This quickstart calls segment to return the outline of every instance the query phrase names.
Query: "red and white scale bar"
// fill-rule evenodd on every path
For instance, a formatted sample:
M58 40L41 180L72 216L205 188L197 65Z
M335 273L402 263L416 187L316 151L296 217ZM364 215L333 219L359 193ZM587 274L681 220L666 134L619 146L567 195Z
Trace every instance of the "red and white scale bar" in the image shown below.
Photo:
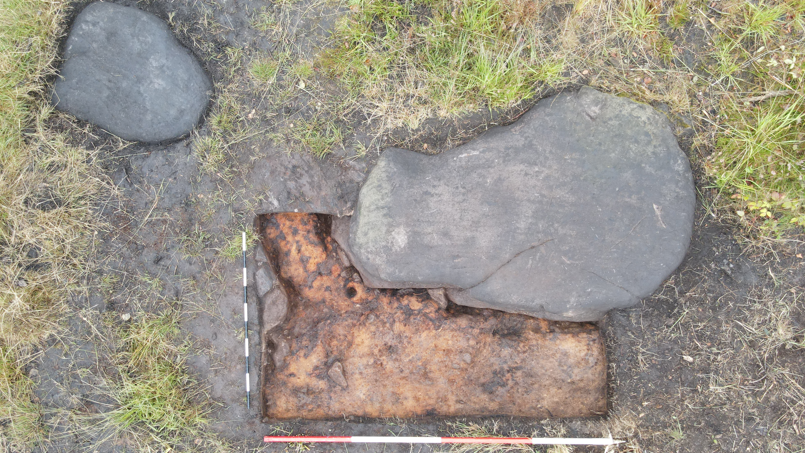
M498 438L480 437L406 437L384 436L264 436L264 442L271 443L278 443L282 442L293 443L371 443L375 444L392 443L425 444L519 444L542 445L583 445L606 446L614 445L625 442L608 438L508 438L502 437Z

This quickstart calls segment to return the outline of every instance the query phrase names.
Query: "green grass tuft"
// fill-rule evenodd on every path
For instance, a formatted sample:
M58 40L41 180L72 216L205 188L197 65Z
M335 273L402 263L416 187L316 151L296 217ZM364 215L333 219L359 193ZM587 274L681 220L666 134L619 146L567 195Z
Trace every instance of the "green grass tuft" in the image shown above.
M277 80L276 79L279 71L279 62L277 61L266 59L261 59L253 62L249 70L251 76L257 81L261 83L271 83Z
M342 142L345 134L344 128L333 121L327 121L315 118L310 120L303 120L298 122L294 127L292 131L292 136L305 150L319 158L322 158L333 151L333 147Z
M690 6L688 1L679 1L673 5L667 16L667 24L673 29L681 29L690 19Z
M194 142L194 147L195 153L200 163L200 169L203 173L210 174L214 174L221 171L224 167L227 157L226 147L223 138L217 134L212 134L207 136L197 138Z
M314 76L314 68L311 62L306 60L302 60L292 65L289 70L289 74L294 77L300 80L304 81L309 79Z
M714 76L717 77L718 82L730 87L736 87L739 81L738 75L741 69L741 59L743 56L743 50L738 41L725 36L721 36L714 40L712 56L715 61L715 65Z
M188 373L186 364L187 344L180 342L179 320L176 311L168 311L160 315L140 314L141 318L122 328L120 336L124 349L119 355L119 379L110 392L117 404L113 410L103 413L101 427L112 430L116 435L129 434L145 442L154 440L166 447L181 445L183 440L198 434L200 429L207 423L208 408L195 400L205 396L197 381Z
M626 0L621 3L621 7L617 14L616 25L619 30L634 38L641 39L646 39L649 35L659 30L659 16L653 4L647 0Z
M21 451L32 447L43 440L45 434L45 430L41 422L41 409L38 403L34 402L33 387L34 383L21 369L21 364L26 361L19 356L19 352L0 345L0 448L5 448L9 451Z
M752 217L762 222L780 226L787 223L805 225L805 108L801 94L793 94L789 96L773 98L755 106L733 104L728 112L719 138L716 143L718 151L710 157L707 167L719 188L731 191L741 200L747 203L747 211L742 211L745 217Z
M778 20L786 14L786 10L783 5L769 6L765 1L761 1L756 4L750 2L746 2L743 10L743 20L739 27L742 32L742 37L747 37L759 39L765 43L780 30Z
M530 46L536 43L534 27L528 26L538 15L537 3L515 1L481 0L459 3L443 0L430 0L397 2L389 0L356 0L351 3L352 13L339 24L334 35L334 47L323 54L320 60L321 66L332 76L343 82L353 94L369 98L381 106L399 103L400 93L410 93L409 106L420 106L443 115L470 111L483 104L495 108L508 106L533 96L536 83L562 83L563 60L555 58L544 61Z
M271 12L266 10L262 10L253 17L252 22L252 27L262 32L274 31L278 28L278 24L276 19Z
M242 237L239 233L242 229L230 234L230 238L222 249L218 250L220 255L228 259L239 262L242 257ZM259 237L252 229L246 228L245 230L247 234L247 252L251 252L251 247L259 241Z

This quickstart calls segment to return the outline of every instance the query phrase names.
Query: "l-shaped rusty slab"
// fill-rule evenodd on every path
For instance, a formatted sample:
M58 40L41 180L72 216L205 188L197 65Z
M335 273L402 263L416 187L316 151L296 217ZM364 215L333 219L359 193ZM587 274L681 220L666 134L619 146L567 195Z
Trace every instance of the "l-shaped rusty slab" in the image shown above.
M329 217L312 214L283 213L264 216L261 220L265 252L278 283L263 299L261 310L263 359L262 411L265 420L340 418L346 416L381 417L462 416L501 415L529 417L579 417L603 414L606 410L606 360L602 336L595 324L555 322L491 310L472 309L453 305L443 308L423 290L381 290L365 287L355 269L345 262L329 232Z

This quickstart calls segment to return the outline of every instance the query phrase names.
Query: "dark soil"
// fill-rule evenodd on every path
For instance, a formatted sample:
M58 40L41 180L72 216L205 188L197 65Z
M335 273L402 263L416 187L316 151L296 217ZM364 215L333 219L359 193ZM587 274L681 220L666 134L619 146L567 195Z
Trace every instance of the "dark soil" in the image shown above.
M220 254L261 213L292 211L341 215L351 213L360 185L376 160L377 149L393 143L430 151L449 148L500 122L512 121L524 107L503 113L484 112L456 120L426 122L418 131L398 132L371 142L371 126L357 117L352 125L354 141L322 160L268 139L275 127L308 114L311 99L302 95L280 110L268 111L258 92L249 90L247 69L238 69L234 80L226 73L233 63L225 50L235 47L251 52L270 52L291 40L300 52L310 52L323 42L330 20L307 21L304 7L330 9L303 0L291 30L274 39L251 28L252 15L278 6L261 0L138 2L125 0L118 3L133 5L171 21L181 41L199 57L212 78L220 96L225 84L241 80L244 89L235 90L242 112L258 112L248 125L258 132L233 145L221 173L203 174L193 150L193 136L165 145L124 144L104 132L60 115L51 122L52 129L68 131L74 144L98 151L109 178L118 191L101 210L110 227L99 233L94 289L85 297L76 297L67 324L74 339L68 343L52 340L32 369L47 423L55 429L48 451L90 451L100 435L75 432L70 413L89 414L110 409L101 377L114 373L109 356L114 350L90 326L124 324L123 316L179 305L184 313L183 330L194 346L189 368L209 390L212 406L210 429L244 451L261 447L263 434L280 433L315 435L450 435L446 420L344 420L261 424L258 403L246 411L243 380L241 264ZM776 425L797 416L769 387L774 369L798 369L803 372L790 378L805 387L805 361L800 350L779 347L762 362L745 361L745 369L730 369L741 354L757 346L751 339L743 342L738 320L748 323L749 300L801 293L805 280L802 241L766 249L748 249L735 239L744 233L738 226L722 222L708 209L717 194L708 189L689 147L690 127L676 130L697 171L700 196L692 243L685 261L657 293L633 309L613 311L600 325L605 334L610 365L609 415L596 419L564 420L482 419L475 422L499 422L499 434L586 436L616 435L630 440L617 451L753 451L774 449L766 433ZM432 451L431 446L331 446L310 446L314 451ZM96 451L134 451L138 447L122 442L106 442ZM805 329L805 311L800 304L789 316L797 331ZM364 137L373 144L365 157L353 157L352 147ZM253 369L261 362L256 335L251 346ZM250 332L259 333L256 311L250 313ZM805 445L805 437L783 439L790 446ZM201 452L220 448L200 440L196 446ZM72 6L73 17L88 2L76 1ZM209 123L199 128L201 137L209 133ZM269 451L284 451L284 445L265 447ZM260 376L252 380L252 389L261 386ZM600 448L577 448L572 451L604 451Z

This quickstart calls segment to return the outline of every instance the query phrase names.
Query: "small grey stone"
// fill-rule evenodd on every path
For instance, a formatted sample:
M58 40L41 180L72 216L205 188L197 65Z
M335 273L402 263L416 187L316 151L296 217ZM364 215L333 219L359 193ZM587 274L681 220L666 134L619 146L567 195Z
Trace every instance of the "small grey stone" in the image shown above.
M28 284L26 280L22 279L18 279L15 283L17 287L19 287L23 288L28 286Z
M472 358L470 354L468 353L463 353L462 355L461 353L461 358L464 363L469 364L472 362Z
M445 290L444 288L432 288L427 290L428 294L437 304L441 309L446 309L448 306L448 302Z
M274 279L273 274L266 265L260 265L254 273L254 279L257 295L261 297L265 294L271 290L274 284Z
M469 143L434 157L396 148L386 149L363 186L347 233L341 220L334 221L332 232L368 286L378 288L447 288L447 294L455 304L495 309L557 320L597 321L610 309L631 306L654 291L674 270L685 256L692 232L695 195L689 162L679 147L667 119L647 105L585 88L575 93L564 93L541 101L513 125L490 129L485 135Z
M262 310L261 328L264 330L269 330L283 322L288 311L288 300L283 290L276 285L273 289L263 296L261 296Z
M124 139L148 142L159 142L180 137L190 132L202 117L209 101L210 81L194 56L176 40L167 25L157 17L138 9L104 2L91 3L76 18L66 41L64 63L54 87L52 102L58 109L95 124Z
M336 384L343 388L347 388L348 384L346 378L345 378L342 364L336 360L332 365L328 371L328 377L333 380Z
M282 364L289 353L290 347L287 340L283 337L279 335L275 335L270 338L274 345L274 349L272 355L272 359L276 367Z
M258 243L254 248L254 260L258 266L269 262L264 248L262 244Z
M344 267L350 267L351 263L345 251L340 247L338 247L337 250L337 254L339 258L339 259Z

